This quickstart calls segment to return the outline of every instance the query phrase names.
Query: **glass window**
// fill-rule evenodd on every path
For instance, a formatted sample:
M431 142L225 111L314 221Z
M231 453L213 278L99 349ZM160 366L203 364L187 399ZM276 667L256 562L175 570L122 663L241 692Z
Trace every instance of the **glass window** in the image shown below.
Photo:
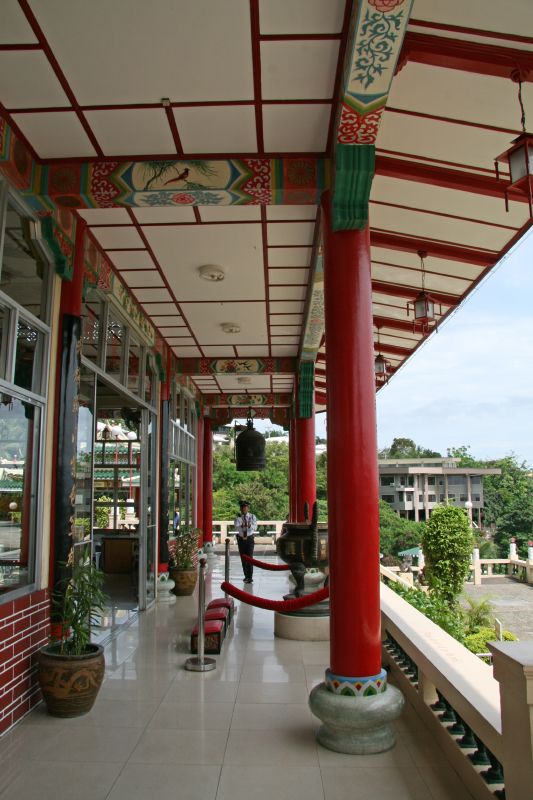
M6 379L7 357L7 351L9 331L9 310L4 306L0 304L0 378Z
M113 310L109 308L106 339L106 348L105 369L107 374L119 380L121 379L122 366L123 362L123 350L125 334L125 327L119 318L115 315Z
M428 502L436 502L436 495L434 494L429 494L428 497Z
M394 476L390 475L382 475L381 478L381 486L390 486L394 485L395 480Z
M189 399L183 392L182 396L183 400L183 408L182 425L185 430L188 430L189 416Z
M394 495L382 495L382 500L388 503L394 503L395 501Z
M3 393L0 406L0 594L33 583L35 579L35 536L39 483L38 478L40 429L41 425L41 407Z
M139 394L140 386L140 376L141 348L139 342L135 340L133 336L130 336L129 344L128 363L127 388L134 394Z
M101 301L98 296L93 290L89 290L82 308L82 354L88 359L94 363L99 363L99 343L101 327L102 305Z
M181 397L180 388L177 384L175 388L176 393L175 412L175 420L179 426L181 419Z
M7 210L4 243L0 277L0 290L34 316L38 318L44 318L45 314L47 297L46 286L48 271L48 265L40 256L31 237L31 230L34 223L22 215L9 200Z
M15 356L15 368L14 381L16 385L24 389L40 394L41 390L40 382L42 373L42 355L44 339L44 335L28 322L19 317L17 328L17 332Z
M428 479L428 485L430 486L434 486L435 484L435 477L433 476L429 476Z
M147 403L153 403L155 400L155 392L154 373L153 360L151 355L147 352L146 356L144 386L144 398Z

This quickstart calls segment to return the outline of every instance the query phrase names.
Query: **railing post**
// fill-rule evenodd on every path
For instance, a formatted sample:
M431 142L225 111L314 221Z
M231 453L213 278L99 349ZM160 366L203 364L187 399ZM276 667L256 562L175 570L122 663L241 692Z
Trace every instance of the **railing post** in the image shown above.
M474 547L473 552L473 568L474 585L481 585L481 573L480 556L480 552L478 547Z
M186 660L185 664L185 668L191 671L204 672L216 669L216 659L205 657L204 653L205 639L204 625L205 621L205 575L206 559L201 557L199 568L198 599L198 622L197 645L197 655Z
M533 541L528 541L528 548L527 561L525 569L526 579L528 584L533 584Z
M531 795L533 784L533 642L504 642L492 643L488 645L493 655L493 663L494 675L500 685L500 693L503 745L503 764L506 800L524 800Z

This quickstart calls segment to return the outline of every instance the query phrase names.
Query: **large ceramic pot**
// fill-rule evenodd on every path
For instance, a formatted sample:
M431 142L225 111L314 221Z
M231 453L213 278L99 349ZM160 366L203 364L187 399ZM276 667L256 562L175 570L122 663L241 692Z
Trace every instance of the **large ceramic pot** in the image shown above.
M38 680L49 714L58 717L76 717L89 711L92 707L103 680L105 667L104 653L102 645L92 644L88 645L86 653L78 656L59 653L59 645L53 644L44 647L38 653Z
M194 591L197 580L197 568L187 570L171 569L169 574L171 579L175 582L174 595L183 596L191 595Z

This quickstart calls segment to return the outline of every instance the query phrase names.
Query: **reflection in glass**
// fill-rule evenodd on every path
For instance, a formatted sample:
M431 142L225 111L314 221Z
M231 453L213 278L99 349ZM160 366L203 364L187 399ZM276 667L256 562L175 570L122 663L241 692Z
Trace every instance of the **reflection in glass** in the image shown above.
M93 432L94 422L94 396L95 378L93 373L82 367L80 378L79 409L77 439L77 449L75 473L75 498L73 534L74 544L90 543L91 539L92 474Z
M94 363L98 363L99 347L99 340L101 325L101 302L94 291L89 290L88 294L82 308L82 354Z
M127 387L133 394L139 394L139 389L140 369L141 349L139 343L132 337L130 337L129 348L128 363Z
M106 338L106 356L105 371L111 376L120 379L123 356L123 349L125 332L125 328L121 321L115 315L110 307L108 319Z
M9 331L9 312L7 308L1 305L0 306L0 378L6 379L7 347L7 343Z
M148 353L146 357L145 367L144 390L144 398L147 403L152 403L153 399L153 382L154 378L153 374L152 359Z
M17 327L17 335L15 357L15 368L14 381L17 386L38 393L42 392L39 383L41 374L42 358L43 334L20 317Z
M0 594L33 582L35 563L35 527L37 504L38 443L40 434L41 414L40 408L3 393L0 400Z
M48 266L39 258L30 236L30 221L19 214L17 210L10 204L7 209L4 246L0 274L0 290L36 317L43 318L45 310L46 294L43 290Z

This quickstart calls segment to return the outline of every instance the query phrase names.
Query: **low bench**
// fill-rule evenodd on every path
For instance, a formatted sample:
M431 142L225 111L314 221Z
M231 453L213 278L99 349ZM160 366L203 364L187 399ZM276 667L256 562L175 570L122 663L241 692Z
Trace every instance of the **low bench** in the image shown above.
M206 620L204 626L204 650L205 654L220 654L224 637L225 625L224 621L217 619L212 620ZM196 654L198 651L198 623L193 628L191 634L191 653Z

